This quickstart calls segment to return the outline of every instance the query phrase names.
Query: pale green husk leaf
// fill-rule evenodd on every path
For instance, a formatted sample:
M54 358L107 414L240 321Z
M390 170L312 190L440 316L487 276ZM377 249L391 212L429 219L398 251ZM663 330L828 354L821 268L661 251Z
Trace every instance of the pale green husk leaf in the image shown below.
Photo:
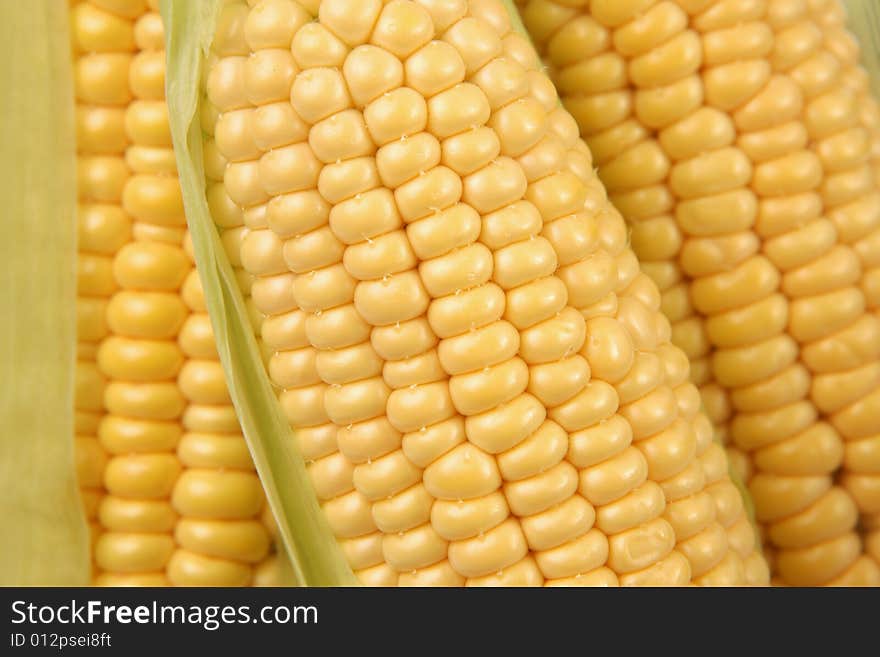
M76 195L74 103L66 0L0 1L0 162L0 202L3 232L0 249L0 512L5 528L0 534L0 585L37 586L86 586L89 578L88 531L79 496L74 463L74 401L76 270Z
M880 100L880 2L876 0L844 0L849 15L848 26L854 32L860 43L862 52L862 62L871 77L873 94L876 99Z

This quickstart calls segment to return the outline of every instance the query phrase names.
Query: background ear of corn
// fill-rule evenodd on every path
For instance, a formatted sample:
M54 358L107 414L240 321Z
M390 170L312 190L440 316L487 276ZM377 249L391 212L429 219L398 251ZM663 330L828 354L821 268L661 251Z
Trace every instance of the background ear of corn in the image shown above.
M844 27L844 4L833 0L597 0L583 5L554 0L521 1L523 19L590 148L610 197L631 225L633 246L663 295L662 308L672 324L673 341L691 357L693 382L701 387L706 408L749 484L781 582L804 585L880 582L880 570L869 533L880 505L880 470L869 456L880 444L880 328L876 316L880 221L876 177L878 109L868 93L868 77L857 65L859 47ZM866 48L865 61L875 65L876 2L850 2Z
M0 363L0 464L0 514L8 528L0 534L0 583L7 585L86 585L90 574L87 529L77 490L73 440L76 255L74 128L71 62L67 36L67 13L53 0L0 3L0 82L6 90L0 103L0 147L4 153L0 169L0 204L5 237L0 243Z

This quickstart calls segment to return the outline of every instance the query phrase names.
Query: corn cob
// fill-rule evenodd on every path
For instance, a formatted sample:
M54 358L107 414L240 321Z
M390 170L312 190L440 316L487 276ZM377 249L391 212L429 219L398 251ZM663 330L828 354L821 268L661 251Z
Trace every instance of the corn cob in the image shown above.
M858 240L876 229L880 216L875 177L868 164L867 136L859 121L854 95L840 79L837 51L848 52L854 66L856 47L810 14L810 9L840 13L839 3L786 0L636 0L621 2L594 0L588 8L542 0L524 2L522 16L593 153L612 200L632 226L632 244L663 295L662 309L672 323L673 341L692 358L692 379L700 386L708 413L736 448L733 458L748 479L781 581L793 584L880 583L878 566L864 558L855 525L875 478L862 474L855 492L848 473L837 487L833 478L844 458L844 442L871 437L880 430L878 377L880 337L871 285L876 239Z
M163 153L163 70L155 61L162 58L162 32L143 0L90 0L74 7L74 30L90 37L76 63L78 102L97 105L89 125L94 132L79 143L113 143L116 155L112 161L80 162L80 191L97 188L103 201L113 203L114 217L128 222L130 232L105 257L100 277L111 296L104 313L108 331L96 352L97 366L107 381L103 394L105 413L97 429L100 442L110 456L103 477L107 492L98 509L103 532L95 544L95 562L101 571L95 582L101 585L165 585L165 567L175 547L172 533L177 517L169 498L181 467L174 452L181 433L179 419L185 403L174 380L184 359L175 339L187 312L177 292L190 266L181 248L185 223L179 201L174 206L174 180L160 172L168 165L170 148ZM124 48L98 50L100 42L124 44Z
M80 294L105 295L80 304L80 357L98 361L79 366L90 376L80 388L97 439L76 438L83 454L80 476L84 486L105 480L110 494L92 507L99 518L94 551L100 585L247 585L253 580L253 565L267 556L270 540L262 519L263 495L227 393L197 275L186 248L188 242L164 97L165 62L163 26L156 2L89 0L72 8L74 41L78 51L80 180L81 214ZM101 446L113 455L104 473ZM260 580L274 582L270 571ZM108 70L113 80L97 77ZM108 415L95 417L106 406Z
M868 134L869 157L872 164L875 188L880 188L880 104L871 92L871 82L864 68L859 65L860 48L846 29L846 14L837 3L814 2L810 6L813 18L822 26L826 48L838 59L843 73L842 81L855 95L861 124ZM841 482L855 497L862 513L862 531L866 553L880 564L880 542L877 530L880 526L880 462L877 457L880 452L880 434L848 441L844 445L843 469L846 473ZM849 232L849 241L861 260L864 270L861 285L869 307L880 314L880 228L875 222L873 228L865 226Z
M457 1L264 0L225 4L214 43L202 119L214 136L206 145L206 170L222 172L223 188L210 184L215 216L232 259L255 277L250 289L270 356L268 366L331 527L359 580L372 585L592 585L765 583L768 576L721 447L714 442L683 354L669 343L669 325L659 313L660 296L626 245L624 225L592 171L592 160L525 37L511 30L508 13L497 0Z
M97 437L99 424L104 412L103 396L106 380L95 362L98 345L107 334L106 311L108 300L117 288L111 274L112 256L131 237L131 221L120 207L118 194L101 184L101 164L105 174L124 167L124 150L126 145L123 108L97 104L82 98L90 92L83 89L77 107L77 135L80 177L78 210L77 349L75 406L75 450L80 491L90 530L92 552L101 532L98 511L104 492L103 479L107 456ZM71 9L72 57L76 60L90 52L100 59L102 54L127 53L134 49L133 29L129 22L89 5L76 3Z
M112 270L115 253L131 239L131 220L121 206L122 195L129 173L124 157L128 141L125 131L125 107L129 101L128 66L135 48L133 17L116 15L90 3L78 3L70 10L76 72L79 209L78 305L77 430L78 471L96 555L104 542L98 517L103 495L107 455L97 437L104 417L106 377L95 361L99 343L108 335L107 318L108 302L118 289ZM96 565L99 571L104 566L101 559Z

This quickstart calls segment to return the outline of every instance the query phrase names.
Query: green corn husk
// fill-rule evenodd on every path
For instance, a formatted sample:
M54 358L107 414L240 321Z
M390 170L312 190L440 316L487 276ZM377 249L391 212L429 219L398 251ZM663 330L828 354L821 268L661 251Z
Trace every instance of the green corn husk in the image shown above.
M848 26L855 34L861 46L862 52L862 62L871 77L872 89L875 98L880 98L880 4L875 0L844 0L848 15Z
M3 153L0 175L0 203L5 237L0 243L0 397L0 479L3 483L0 512L6 527L0 536L0 585L39 586L86 586L89 578L88 529L82 509L76 479L73 436L75 350L76 208L75 144L73 85L69 46L67 1L61 0L0 1L0 82L4 90L0 104L0 149Z
M296 449L291 429L283 414L265 370L240 290L210 214L205 195L205 180L199 112L200 79L213 36L222 0L161 0L161 12L165 26L167 59L166 90L174 146L189 229L219 353L233 402L268 500L276 520L292 573L297 583L308 586L345 586L357 584L318 503L303 459Z

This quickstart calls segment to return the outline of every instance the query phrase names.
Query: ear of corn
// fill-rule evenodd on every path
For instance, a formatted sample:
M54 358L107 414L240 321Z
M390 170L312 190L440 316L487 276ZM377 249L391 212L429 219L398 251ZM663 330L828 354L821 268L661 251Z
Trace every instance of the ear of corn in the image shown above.
M114 273L114 255L132 239L132 220L121 204L122 193L129 176L124 154L129 140L126 133L126 105L130 102L128 70L136 46L133 20L85 2L70 6L70 36L75 74L74 85L77 122L78 226L77 341L76 446L80 491L90 527L94 577L99 578L99 573L112 559L107 546L114 543L115 534L102 538L103 529L119 530L101 519L105 498L105 472L108 462L106 429L119 424L119 418L111 418L102 428L106 407L107 378L97 361L100 345L113 331L108 326L109 303L119 288ZM110 440L111 453L129 450L123 439ZM123 536L121 543L130 549L127 557L139 557L135 538L126 542ZM112 495L106 502L109 509L123 507L125 500ZM124 437L131 425L123 422L118 433ZM113 319L117 321L123 316L116 310ZM125 301L120 295L115 307Z
M74 124L70 56L67 44L67 14L50 0L23 3L0 2L0 34L4 49L0 64L0 80L11 93L4 94L0 139L4 153L0 181L4 236L0 248L3 267L0 276L0 308L4 309L0 330L0 363L4 364L0 385L0 479L3 483L0 511L8 528L0 536L0 583L21 586L82 586L89 581L87 529L76 488L74 449L74 388L83 380L74 378L76 327L75 312L75 227ZM35 71L51 71L51 75L35 75Z
M226 388L197 272L193 269L165 102L164 30L157 3L132 0L110 3L88 0L71 8L71 29L75 57L78 126L80 219L79 346L77 416L80 483L92 529L97 585L241 586L280 582L270 563L256 576L257 565L268 558L270 543L263 493Z
M362 583L389 585L733 584L766 582L767 572L720 446L715 445L683 354L671 345L656 286L639 270L621 220L592 171L592 159L524 37L514 31L500 2L389 2L333 0L303 5L287 0L248 3L163 4L170 31L172 128L196 257L236 406L301 581L348 583L339 548ZM235 275L222 249L254 276L251 291L279 402L264 372ZM208 60L206 100L199 111L198 77L202 55ZM219 34L184 27L216 16Z
M673 340L692 359L692 380L701 386L705 405L748 482L781 582L796 584L880 584L879 564L865 556L857 527L858 517L878 513L880 470L871 458L880 430L880 330L877 289L880 219L876 157L876 103L867 96L865 73L857 68L858 46L844 30L842 4L826 0L593 2L584 7L546 0L522 2L524 20L549 66L563 98L590 145L610 197L631 224L633 246L662 293L662 309L671 322Z

